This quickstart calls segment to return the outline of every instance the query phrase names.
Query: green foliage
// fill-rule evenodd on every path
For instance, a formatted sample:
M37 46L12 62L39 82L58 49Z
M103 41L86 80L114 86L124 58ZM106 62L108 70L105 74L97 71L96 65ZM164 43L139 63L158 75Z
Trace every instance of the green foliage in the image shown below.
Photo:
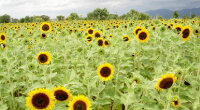
M109 18L109 13L107 9L105 8L102 9L98 8L96 9L92 12L90 12L87 14L87 18L85 19L92 20L105 20Z
M5 14L1 16L0 17L0 23L9 23L11 19L10 15Z
M182 18L184 19L188 19L189 18L188 15L183 15Z
M161 16L156 16L156 19L165 19Z
M195 18L197 15L193 13L192 15L191 13L191 18Z
M69 20L80 20L81 19L77 13L72 13L66 18Z
M142 13L139 12L133 9L131 10L127 13L122 15L121 17L120 15L120 19L127 20L146 20L150 19L150 16L148 14Z
M56 17L58 21L64 20L66 18L64 16L60 15Z
M178 12L177 11L176 9L173 14L174 19L175 18L178 18L179 16Z

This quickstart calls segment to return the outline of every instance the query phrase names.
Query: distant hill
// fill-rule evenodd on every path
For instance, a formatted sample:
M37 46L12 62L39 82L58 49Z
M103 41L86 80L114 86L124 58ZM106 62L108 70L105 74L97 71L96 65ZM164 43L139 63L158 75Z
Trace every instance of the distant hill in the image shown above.
M173 14L174 11L167 9L159 9L155 10L151 10L144 12L150 15L155 17L156 16L161 16L167 19L171 18ZM187 9L177 10L177 11L179 14L181 18L183 15L188 15L189 16L194 13L195 14L198 16L200 16L200 8L193 8L191 9Z

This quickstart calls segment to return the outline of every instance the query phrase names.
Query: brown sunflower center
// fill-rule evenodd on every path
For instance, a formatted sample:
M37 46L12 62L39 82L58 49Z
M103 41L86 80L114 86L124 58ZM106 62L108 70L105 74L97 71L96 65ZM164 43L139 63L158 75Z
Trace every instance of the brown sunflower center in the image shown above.
M87 106L86 103L80 100L79 100L75 102L73 108L75 110L87 110Z
M105 41L105 45L109 45L109 42L107 41Z
M103 46L103 40L98 40L98 44L99 46Z
M3 46L3 48L6 48L6 44L2 43L1 42L1 46Z
M67 100L68 99L68 95L65 91L61 90L56 90L58 91L55 91L54 95L57 100L62 101Z
M32 103L35 108L40 109L44 109L48 106L50 101L48 96L46 94L42 93L37 93L39 94L34 95L32 99Z
M174 103L174 105L178 105L178 101L173 101Z
M147 38L147 34L144 32L143 32L139 34L139 39L141 40L145 40Z
M93 30L89 29L91 30L88 30L89 35L90 34L93 34Z
M92 41L92 37L87 37L87 39L89 42Z
M122 38L125 40L123 41L129 41L129 38L127 37Z
M42 36L42 38L46 38L46 34L43 33Z
M141 29L137 29L136 32L136 36L138 33Z
M178 27L175 29L179 32L182 30L180 29L182 28Z
M100 37L100 33L95 33L95 37L98 38Z
M183 36L181 37L186 38L188 37L190 33L189 29L186 29L182 32Z
M44 63L48 61L48 56L46 54L42 54L38 56L40 57L38 58L41 63Z
M171 87L173 83L173 79L171 78L166 78L161 81L159 86L161 87L159 88L166 89L167 89Z
M50 29L49 25L45 24L42 26L42 30L44 31L48 31Z
M197 30L195 30L195 33L199 33L199 31Z
M5 40L5 36L3 35L1 35L1 40Z
M110 76L111 72L111 69L108 67L103 67L100 71L101 76L106 77Z

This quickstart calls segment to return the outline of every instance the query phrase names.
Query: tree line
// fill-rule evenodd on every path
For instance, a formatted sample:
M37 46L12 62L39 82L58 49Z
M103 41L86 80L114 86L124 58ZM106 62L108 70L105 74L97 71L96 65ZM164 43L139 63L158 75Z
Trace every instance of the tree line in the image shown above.
M67 17L60 15L56 17L56 20L60 21L63 20L114 20L118 19L125 20L148 20L154 18L149 15L145 13L141 13L133 9L129 11L130 12L124 14L120 16L117 14L113 14L109 13L109 11L105 8L102 9L98 8L93 11L86 14L88 15L85 17L81 16L83 15L79 15L76 13L72 13ZM46 15L38 16L26 16L23 18L18 19L14 18L11 18L10 15L5 14L1 16L0 17L0 23L7 23L12 22L14 23L18 22L22 23L37 22L49 21L50 19L50 17ZM197 15L195 14L191 14L191 17L190 17L186 15L182 16L183 19L185 19L197 17ZM178 18L179 16L178 12L175 10L172 16L174 18ZM165 19L161 16L157 16L156 19Z

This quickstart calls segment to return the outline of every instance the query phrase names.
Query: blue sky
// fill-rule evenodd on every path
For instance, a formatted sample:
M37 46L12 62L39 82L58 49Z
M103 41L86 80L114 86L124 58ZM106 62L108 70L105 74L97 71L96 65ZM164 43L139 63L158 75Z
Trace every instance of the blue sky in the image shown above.
M200 6L200 0L0 0L0 15L4 14L8 14L15 18L18 18L23 17L27 15L29 16L36 15L44 15L42 14L48 15L52 18L54 18L58 15L62 15L67 16L72 12L76 12L80 15L86 16L87 13L95 9L96 8L106 8L112 13L117 13L121 15L122 14L127 12L131 9L134 9L138 11L143 12L150 10L161 9L161 8L173 10L177 9L176 10L188 8L199 8Z

